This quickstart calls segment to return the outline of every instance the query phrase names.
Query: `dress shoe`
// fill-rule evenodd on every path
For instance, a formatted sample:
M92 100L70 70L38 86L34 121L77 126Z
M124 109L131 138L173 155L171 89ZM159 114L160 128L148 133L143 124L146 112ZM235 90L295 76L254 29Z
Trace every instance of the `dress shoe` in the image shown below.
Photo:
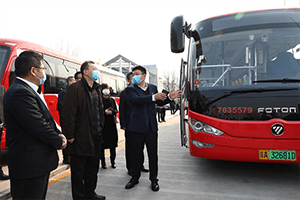
M95 200L104 200L107 198L105 196L99 195L96 194L94 197L88 199Z
M157 181L152 181L151 183L151 187L152 191L158 192L157 191L159 190L159 186Z
M139 183L139 181L138 180L134 180L132 179L126 184L125 189L130 189L134 187L135 185Z
M102 165L103 170L104 169L107 169L106 165Z
M0 178L0 180L7 180L11 178L9 176L4 174L5 173L1 173Z
M142 167L141 171L144 172L149 172L149 170L143 167Z
M111 165L114 170L116 168L116 164L113 164Z

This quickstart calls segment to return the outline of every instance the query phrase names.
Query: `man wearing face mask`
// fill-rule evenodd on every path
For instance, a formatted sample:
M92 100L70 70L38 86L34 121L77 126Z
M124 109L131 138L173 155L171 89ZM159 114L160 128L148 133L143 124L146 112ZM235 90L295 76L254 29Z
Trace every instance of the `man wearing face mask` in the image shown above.
M149 164L150 171L149 178L151 182L151 188L154 192L159 190L158 179L157 180L158 171L158 156L157 149L158 129L155 110L155 103L159 106L165 105L170 102L174 99L180 97L180 91L171 92L168 97L165 93L158 93L156 86L145 82L146 76L146 69L141 66L135 66L132 71L133 75L132 86L128 87L126 91L129 98L133 105L131 114L131 118L129 123L128 128L131 132L132 157L131 161L132 179L126 184L125 188L128 189L132 188L139 183L139 179L141 174L142 159L141 158L143 152L144 144L146 143L147 150L148 154Z
M45 68L43 65L43 58L40 54L30 51L23 51L17 58L15 62L15 72L17 77L6 93L4 99L4 115L7 131L6 137L8 148L8 164L11 181L11 194L13 199L45 199L47 190L50 172L58 166L58 160L57 149L63 149L67 146L67 141L65 137L57 128L54 120L48 109L43 97L38 94L38 86L45 81Z
M127 96L126 91L127 87L120 93L119 112L119 117L121 129L125 131L125 153L126 163L126 167L128 171L128 175L131 175L131 140L131 136L130 132L127 128L130 121L130 117L132 110L132 104ZM127 81L129 85L128 87L133 84L132 83L132 72L129 72L126 77L127 77ZM149 172L149 170L144 167L144 154L142 154L142 159L141 163L142 163L141 171L145 172Z
M70 155L71 160L70 164L71 168L71 173L72 195L73 199L105 199L105 196L96 194L95 191L97 184L97 174L99 170L100 156L103 141L102 134L104 123L104 109L101 91L101 87L98 83L94 82L99 79L99 74L98 69L93 61L86 61L81 66L81 71L83 76L81 80L69 86L66 92L62 109L62 129L69 143L66 150Z

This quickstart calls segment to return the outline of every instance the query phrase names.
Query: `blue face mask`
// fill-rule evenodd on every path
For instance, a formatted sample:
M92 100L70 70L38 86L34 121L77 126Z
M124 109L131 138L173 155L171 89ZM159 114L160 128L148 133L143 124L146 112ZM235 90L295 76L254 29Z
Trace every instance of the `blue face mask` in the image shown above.
M133 76L132 80L132 84L140 84L142 80L141 80L140 76L142 75L136 75L134 76Z
M45 71L43 73L43 77L44 78L40 79L40 84L44 84L47 78Z
M91 77L93 81L95 81L99 79L99 72L97 71L93 71L93 73Z

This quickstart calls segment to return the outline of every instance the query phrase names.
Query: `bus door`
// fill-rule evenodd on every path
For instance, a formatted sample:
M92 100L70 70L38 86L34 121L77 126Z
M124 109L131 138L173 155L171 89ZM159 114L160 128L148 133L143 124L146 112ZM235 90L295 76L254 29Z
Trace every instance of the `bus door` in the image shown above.
M186 63L182 58L181 61L180 85L179 87L181 91L180 102L180 121L181 139L181 146L189 147L188 146L188 139L187 128L186 124L188 120L186 115L187 109L186 105L187 103L187 89L186 84L187 86L186 68Z

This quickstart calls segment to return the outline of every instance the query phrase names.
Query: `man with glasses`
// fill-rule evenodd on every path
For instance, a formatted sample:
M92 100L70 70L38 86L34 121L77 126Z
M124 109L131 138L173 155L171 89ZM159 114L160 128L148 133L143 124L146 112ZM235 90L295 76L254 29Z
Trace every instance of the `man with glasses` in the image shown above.
M67 141L65 137L57 128L54 120L47 107L46 103L38 93L38 87L46 80L45 69L42 62L43 58L40 54L30 51L23 51L17 58L15 62L15 72L17 77L6 93L4 99L4 115L7 132L6 136L8 148L8 165L11 182L11 194L13 199L45 199L47 190L50 172L58 167L58 158L57 149L63 149L67 146Z
M104 200L105 196L97 195L95 191L97 184L97 174L99 170L100 156L100 152L103 141L102 136L102 132L104 124L104 108L102 100L101 86L95 81L99 79L99 74L98 69L93 61L86 61L81 66L81 71L83 76L81 80L69 86L66 92L62 109L62 124L63 132L66 136L69 143L66 150L70 155L71 160L70 164L71 168L71 175L72 193L73 199L99 199Z

